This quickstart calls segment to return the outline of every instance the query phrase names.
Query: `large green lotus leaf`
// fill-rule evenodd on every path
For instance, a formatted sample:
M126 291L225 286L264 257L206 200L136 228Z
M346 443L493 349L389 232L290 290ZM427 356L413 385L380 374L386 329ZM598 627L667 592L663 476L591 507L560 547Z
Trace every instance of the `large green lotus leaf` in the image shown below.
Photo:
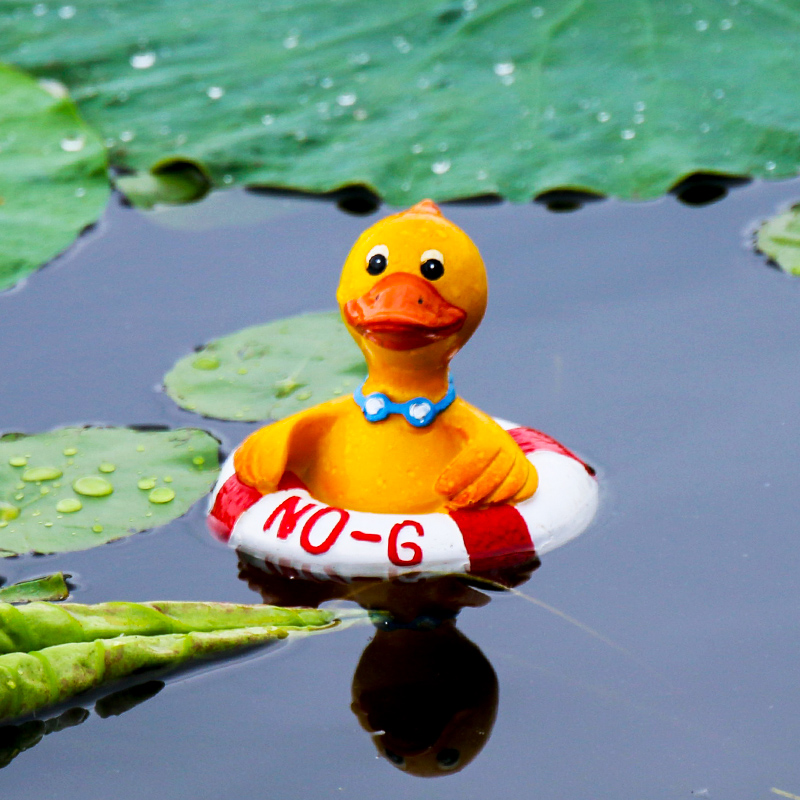
M31 435L8 434L0 438L0 557L31 552L46 553L81 550L164 524L180 516L209 491L218 473L218 441L201 430L137 431L126 428L64 428L47 433Z
M65 249L85 227L98 219L108 199L110 189L106 173L105 153L101 139L80 117L74 104L56 84L49 92L33 78L7 66L0 65L0 291L7 289ZM0 38L5 43L4 31Z
M795 275L800 275L800 206L796 206L785 212L779 214L763 223L756 235L756 248L766 255L783 270Z
M703 171L778 177L794 176L800 164L800 81L796 80L800 35L800 13L792 4L759 0L583 0L492 0L377 2L373 0L235 0L201 3L191 0L84 0L76 6L0 0L5 19L0 31L8 58L37 74L57 77L69 84L86 116L108 139L114 162L144 172L165 155L205 164L218 184L238 182L326 191L354 182L371 186L393 205L429 196L441 199L496 192L520 202L553 187L572 187L630 198L656 197L688 173Z
M211 342L193 354L180 360L165 377L166 392L182 407L209 417L233 420L255 421L282 418L310 406L353 391L366 378L366 366L361 353L346 330L337 311L301 315L249 328Z

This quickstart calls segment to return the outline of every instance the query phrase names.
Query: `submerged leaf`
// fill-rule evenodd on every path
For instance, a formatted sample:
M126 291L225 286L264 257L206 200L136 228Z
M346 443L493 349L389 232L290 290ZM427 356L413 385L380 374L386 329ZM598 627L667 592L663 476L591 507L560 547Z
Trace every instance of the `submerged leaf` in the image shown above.
M310 406L353 391L366 378L366 366L361 353L346 330L337 312L302 315L252 327L211 342L198 351L180 360L165 377L166 392L182 407L210 417L225 419L253 421L282 418Z
M109 603L92 606L38 603L18 608L0 602L0 665L0 720L23 716L82 692L146 669L176 667L189 660L211 656L284 638L292 631L311 631L329 627L335 620L332 612L315 609L291 609L269 606L251 606L217 603L154 602L150 603Z
M217 184L273 185L321 192L352 184L371 186L390 203L402 206L426 196L441 199L497 193L520 202L553 188L580 189L630 198L659 196L685 175L699 171L779 177L795 176L800 162L800 84L793 79L800 42L800 19L790 6L753 0L668 2L531 3L527 0L379 3L371 0L197 3L192 0L84 0L67 21L53 7L32 15L29 0L0 0L7 23L1 27L7 58L39 75L57 77L72 87L87 119L109 138L113 163L144 173L165 156L177 156L207 166Z
M27 603L37 601L56 601L66 599L69 595L69 590L63 573L59 572L44 577L17 583L0 589L0 603Z
M67 248L84 228L99 218L108 200L110 189L106 173L105 153L100 138L80 117L74 103L66 95L65 88L46 90L31 77L0 64L0 291L7 289Z
M35 435L10 434L0 437L0 557L31 552L49 553L87 549L130 534L160 526L182 515L212 487L218 473L218 441L203 431L191 429L164 431L137 431L127 428L66 428ZM164 503L158 499L168 488L172 499Z
M169 159L153 166L149 171L119 176L115 181L115 185L131 203L141 208L149 209L159 205L171 205L191 203L202 199L207 193L210 187L210 180L203 170L193 163L175 159Z
M757 249L768 257L783 270L794 275L800 275L800 206L796 206L785 212L777 215L764 222L757 232L756 243Z

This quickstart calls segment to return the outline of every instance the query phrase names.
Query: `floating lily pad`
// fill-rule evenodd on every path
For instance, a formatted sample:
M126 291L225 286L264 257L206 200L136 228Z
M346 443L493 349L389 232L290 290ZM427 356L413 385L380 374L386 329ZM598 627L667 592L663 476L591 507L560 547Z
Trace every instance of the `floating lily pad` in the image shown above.
M785 212L779 214L763 223L757 232L756 241L756 247L782 269L787 272L796 275L800 275L800 206L796 206Z
M0 291L7 289L67 248L84 228L97 220L106 205L110 190L106 172L105 153L101 139L81 118L63 86L50 84L49 92L32 77L0 64Z
M197 2L193 0L86 0L74 6L34 5L28 0L0 0L6 23L0 23L7 58L40 76L56 76L72 88L87 119L109 139L113 163L143 172L167 155L205 164L217 184L245 183L328 191L349 183L371 186L390 203L403 205L428 195L440 200L495 192L520 202L559 186L631 198L658 196L686 175L698 171L779 177L794 176L800 164L800 84L792 79L800 46L800 17L788 7L751 0L723 1L562 3L551 0L410 0L397 4L358 0L321 4L316 0Z
M165 377L166 392L182 407L205 416L231 420L257 421L282 418L303 409L353 391L366 378L366 366L361 353L344 326L337 311L301 315L249 328L209 343L191 355L181 359Z
M87 549L137 532L162 525L182 515L212 487L218 473L218 442L206 432L190 429L146 432L123 428L63 428L52 432L32 435L10 434L0 437L0 557L30 552L49 553ZM154 502L150 495L160 488L162 496L171 495L171 500ZM147 480L150 491L140 489L138 483Z
M69 595L69 589L63 573L59 572L47 576L18 583L0 588L0 602L9 603L25 603L37 601L56 601L66 599Z

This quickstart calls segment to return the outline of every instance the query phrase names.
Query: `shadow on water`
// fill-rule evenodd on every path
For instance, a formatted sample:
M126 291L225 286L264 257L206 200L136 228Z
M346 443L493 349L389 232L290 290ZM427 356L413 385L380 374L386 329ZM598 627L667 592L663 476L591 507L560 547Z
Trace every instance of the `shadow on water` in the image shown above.
M480 649L456 628L456 617L462 609L486 606L491 598L481 590L513 588L525 582L539 565L538 558L524 566L484 576L449 575L410 580L336 582L308 580L271 569L269 573L241 559L239 576L268 604L317 606L329 600L350 600L370 612L376 632L359 659L352 681L352 710L363 729L370 734L379 754L400 770L419 777L436 777L459 772L477 757L489 739L497 715L498 683L495 671Z

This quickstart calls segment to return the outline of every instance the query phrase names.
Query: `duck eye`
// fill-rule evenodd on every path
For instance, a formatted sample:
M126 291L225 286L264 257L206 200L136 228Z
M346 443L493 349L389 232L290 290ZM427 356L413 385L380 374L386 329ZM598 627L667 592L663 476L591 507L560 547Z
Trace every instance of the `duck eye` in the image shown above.
M387 759L392 763L399 767L405 767L406 762L404 757L386 748L385 752Z
M377 245L370 250L367 256L367 272L371 275L378 275L385 271L388 263L388 248L384 245Z
M437 754L436 759L439 766L443 769L452 769L457 766L460 760L460 752L454 748L444 748Z
M440 278L444 274L443 255L437 250L427 250L422 254L421 259L420 272L427 280L434 281Z

